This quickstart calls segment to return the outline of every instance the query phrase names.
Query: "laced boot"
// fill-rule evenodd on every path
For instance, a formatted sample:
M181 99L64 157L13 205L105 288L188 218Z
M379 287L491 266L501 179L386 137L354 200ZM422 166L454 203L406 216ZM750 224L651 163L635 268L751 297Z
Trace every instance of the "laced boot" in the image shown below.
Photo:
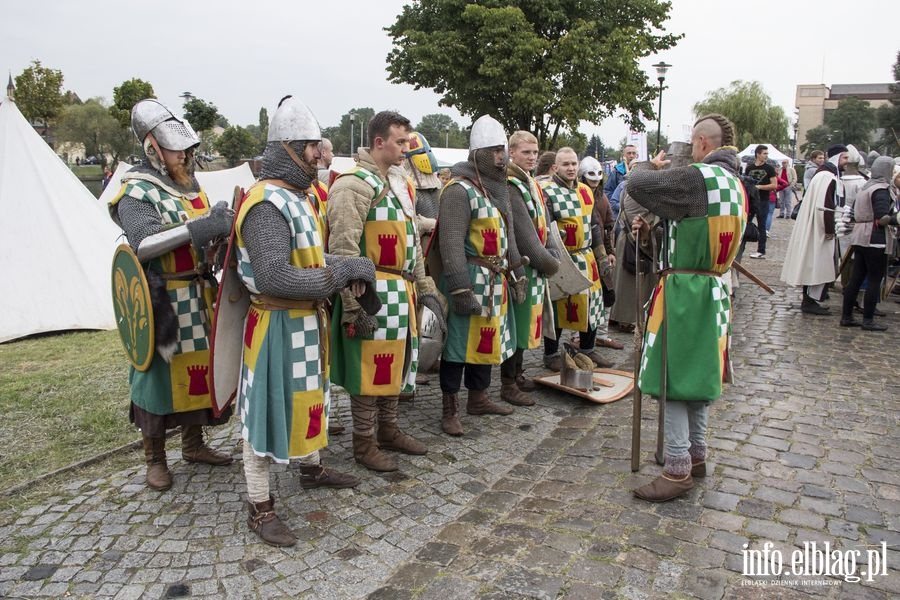
M325 468L321 464L317 465L301 465L299 469L300 471L300 481L302 489L313 489L321 487L339 489L356 487L360 482L358 478L352 475Z
M533 397L529 394L521 390L516 383L515 379L509 379L504 377L501 381L501 399L510 404L517 406L531 406L535 404Z
M380 450L374 436L355 433L353 435L353 453L356 461L371 470L381 472L390 472L398 470L398 466L393 458Z
M483 415L488 414L509 415L515 410L511 407L495 404L489 398L486 390L469 390L466 409L468 414L473 415Z
M296 545L296 538L292 531L279 518L274 510L274 498L270 495L267 501L256 503L248 502L248 524L251 530L259 536L265 543L273 546L284 547Z
M457 436L463 435L463 429L459 420L458 397L456 393L444 393L442 397L443 411L441 423L442 430L448 435Z
M515 378L515 382L519 389L524 392L532 392L537 390L538 386L533 379L526 376L523 369L519 368Z
M422 443L400 430L395 423L379 423L377 435L378 446L383 450L387 450L396 451L412 455L425 455L427 452L427 447Z
M233 461L232 457L224 453L218 452L208 447L205 443L203 437L202 426L198 425L189 425L187 426L182 426L182 456L185 461L192 463L200 463L218 466L231 464Z
M165 491L171 488L172 484L172 479L166 463L165 442L165 437L153 438L147 436L143 436L143 444L147 466L146 477L146 484L152 489L159 491Z

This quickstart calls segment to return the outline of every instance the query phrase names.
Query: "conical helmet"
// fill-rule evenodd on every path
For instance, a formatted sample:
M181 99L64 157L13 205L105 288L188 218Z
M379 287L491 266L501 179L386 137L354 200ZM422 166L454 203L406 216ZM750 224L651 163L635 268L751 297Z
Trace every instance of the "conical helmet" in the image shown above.
M507 148L507 137L502 125L495 119L488 115L483 115L474 122L471 129L470 138L470 150L500 146Z
M184 119L175 116L170 109L155 99L144 99L134 105L131 115L132 129L139 142L143 143L147 135L152 132L158 144L163 148L175 151L185 150L200 144L200 139L189 123Z
M279 104L271 120L268 131L267 141L314 141L321 140L321 131L317 120L309 108L301 101L289 95L283 98Z

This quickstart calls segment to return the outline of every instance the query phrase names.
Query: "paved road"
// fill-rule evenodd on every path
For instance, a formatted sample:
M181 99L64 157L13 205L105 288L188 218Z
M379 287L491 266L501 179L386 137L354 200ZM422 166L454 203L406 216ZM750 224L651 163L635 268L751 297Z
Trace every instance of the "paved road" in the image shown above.
M217 469L183 463L176 449L168 454L176 484L162 495L144 488L141 465L95 480L73 479L42 504L0 514L0 597L167 598L498 598L890 598L900 596L900 468L897 410L900 387L896 374L900 305L887 303L888 335L838 328L836 319L802 315L797 292L778 284L772 297L745 283L738 291L733 352L738 380L712 408L710 422L711 474L683 499L655 506L633 499L629 490L660 472L652 460L656 405L646 400L643 417L644 461L638 474L629 472L630 400L597 407L549 391L541 393L537 407L517 410L512 417L463 417L467 436L453 440L439 433L440 403L436 380L401 410L402 424L431 447L427 457L402 457L400 473L373 476L353 464L349 436L339 436L324 454L326 463L364 477L357 490L301 490L292 468L274 468L273 487L280 512L300 536L298 546L283 550L262 545L247 529L240 463ZM780 552L787 569L793 553L808 543L862 551L856 571L871 569L866 549L886 541L886 572L855 583L817 575L743 576L743 546ZM745 261L769 282L776 284L790 223L776 219L768 261ZM213 443L240 456L235 423L217 430ZM614 353L621 366L631 368L628 351ZM348 406L342 399L343 420L349 425ZM527 356L534 372L539 355Z

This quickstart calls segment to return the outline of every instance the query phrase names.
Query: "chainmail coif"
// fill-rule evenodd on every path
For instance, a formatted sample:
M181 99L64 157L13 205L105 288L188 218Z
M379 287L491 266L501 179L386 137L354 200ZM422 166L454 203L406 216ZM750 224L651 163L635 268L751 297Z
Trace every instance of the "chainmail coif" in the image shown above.
M295 163L279 141L267 142L262 159L262 167L260 173L260 179L280 179L301 190L306 190L317 175L317 169L313 167L302 167ZM293 141L288 143L298 156L302 157L306 141Z

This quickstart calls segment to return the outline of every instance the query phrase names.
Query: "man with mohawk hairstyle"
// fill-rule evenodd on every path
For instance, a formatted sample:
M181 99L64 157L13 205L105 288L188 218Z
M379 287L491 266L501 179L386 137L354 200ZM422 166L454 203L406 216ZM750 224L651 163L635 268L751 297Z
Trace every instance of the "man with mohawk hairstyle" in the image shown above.
M663 268L649 304L643 351L637 382L642 392L658 398L665 408L665 462L662 474L650 483L633 490L636 497L653 502L662 502L681 496L693 487L693 479L706 476L706 433L709 404L721 395L723 381L730 381L731 367L728 353L730 330L730 300L721 277L730 267L738 250L746 221L746 193L737 175L738 162L733 126L724 116L714 114L700 117L695 123L691 137L693 165L665 170L632 171L626 184L626 191L636 202L664 220L663 246L660 252ZM650 234L647 222L636 216L631 226L643 238ZM650 162L655 170L669 163L662 152Z

